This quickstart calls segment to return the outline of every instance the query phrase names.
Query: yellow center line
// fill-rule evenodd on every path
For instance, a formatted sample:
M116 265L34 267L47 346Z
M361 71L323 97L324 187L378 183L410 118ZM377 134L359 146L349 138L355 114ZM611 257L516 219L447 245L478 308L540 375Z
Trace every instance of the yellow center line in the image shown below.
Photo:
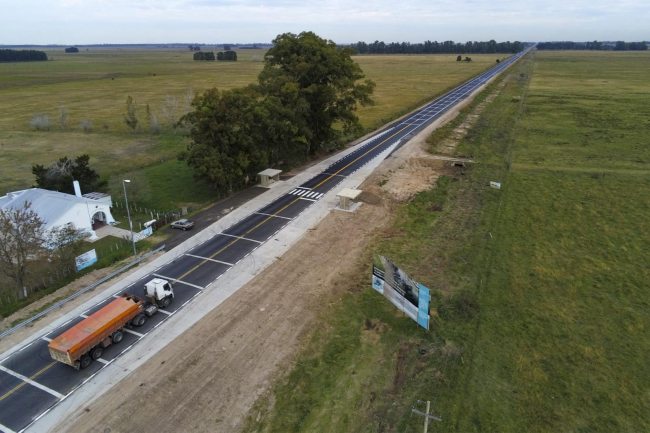
M242 235L231 242L191 269L181 276L174 280L174 283L182 279L213 258L240 240L241 237L244 237L272 218L280 213L293 204L300 200L300 198L297 198L285 206L281 209L265 219L249 230Z
M377 148L378 147L395 136L401 132L405 129L412 125L410 122L409 124L381 142L345 166L337 171L321 182L312 188L313 189L317 188L348 167Z
M0 401L4 400L6 398L21 388L26 384L29 383L24 381L18 385L11 390L7 392L2 396L0 397ZM32 380L56 364L56 360L39 371L28 379Z

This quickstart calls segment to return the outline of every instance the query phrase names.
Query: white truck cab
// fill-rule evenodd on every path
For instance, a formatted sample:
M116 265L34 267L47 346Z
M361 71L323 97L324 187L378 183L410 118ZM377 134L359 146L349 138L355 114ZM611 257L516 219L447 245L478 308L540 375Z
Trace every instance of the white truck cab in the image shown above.
M174 297L174 294L172 286L167 280L159 278L154 278L145 284L144 291L145 299L161 308L166 308Z

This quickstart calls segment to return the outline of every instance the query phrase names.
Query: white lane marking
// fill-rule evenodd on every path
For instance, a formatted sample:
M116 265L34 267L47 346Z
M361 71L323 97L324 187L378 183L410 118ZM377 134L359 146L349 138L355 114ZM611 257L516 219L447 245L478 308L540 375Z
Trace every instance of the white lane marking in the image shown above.
M165 279L169 281L172 281L172 285L178 283L193 287L200 290L204 290L204 287L203 287L196 285L180 280L175 279L161 275L155 273L151 275L153 275L157 277Z
M44 340L51 343L52 339L44 336L40 338Z
M111 296L115 298L120 298L121 296L122 295L114 294Z
M0 430L1 430L6 433L16 433L15 431L9 428L2 424L0 424Z
M296 189L294 189L290 191L289 194L294 194L296 191Z
M303 187L300 186L296 187L296 188L308 190L311 190L311 188Z
M110 362L102 358L99 358L95 360L98 361L103 364L106 365L108 365Z
M137 336L140 338L144 337L144 335L135 331L125 328L123 328L123 331Z
M312 201L310 202L315 202L318 200L315 200L307 198L302 197L299 199L303 200Z
M64 395L59 393L58 392L38 383L31 379L5 367L0 365L0 370L15 377L19 379L52 395L59 399L63 399Z
M80 314L79 316L83 318L87 318L90 317L84 314Z
M307 198L313 198L311 197L315 196L319 194L315 192L312 192L304 196Z
M158 312L168 315L172 315L172 313L162 309L159 309Z
M222 235L231 237L245 240L253 242L260 244L264 243L263 242L239 236L228 234L221 232L222 233L218 233L218 235Z
M310 192L306 191L299 191L295 194L300 196L308 194Z
M257 214L274 217L280 218L288 220L292 220L292 218L285 217L277 215L275 215L259 212L255 212L253 213Z
M234 266L234 264L218 260L200 256L187 253L185 255L196 258L200 259L207 260L222 264L230 266Z

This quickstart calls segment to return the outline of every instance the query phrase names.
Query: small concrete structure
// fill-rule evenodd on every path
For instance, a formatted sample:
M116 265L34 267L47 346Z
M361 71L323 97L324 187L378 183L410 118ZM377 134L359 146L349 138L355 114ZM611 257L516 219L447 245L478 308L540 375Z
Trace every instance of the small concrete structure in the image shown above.
M282 170L272 169L267 169L257 174L261 177L260 186L267 188L270 188L272 183L277 182L280 180L279 176L282 172Z
M336 207L337 210L352 212L356 210L361 204L360 202L354 202L362 192L362 190L351 189L349 188L345 188L336 195L340 198L339 206Z

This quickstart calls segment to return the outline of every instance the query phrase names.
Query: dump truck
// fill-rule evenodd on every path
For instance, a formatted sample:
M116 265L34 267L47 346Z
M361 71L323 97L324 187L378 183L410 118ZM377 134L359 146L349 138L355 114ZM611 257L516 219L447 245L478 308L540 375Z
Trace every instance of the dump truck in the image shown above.
M87 368L93 361L99 359L108 346L121 342L124 336L125 328L139 327L145 324L147 319L157 313L160 308L167 307L173 297L173 290L171 286L166 280L154 279L145 285L145 298L125 293L65 332L50 342L48 346L52 359L69 365L78 370Z

